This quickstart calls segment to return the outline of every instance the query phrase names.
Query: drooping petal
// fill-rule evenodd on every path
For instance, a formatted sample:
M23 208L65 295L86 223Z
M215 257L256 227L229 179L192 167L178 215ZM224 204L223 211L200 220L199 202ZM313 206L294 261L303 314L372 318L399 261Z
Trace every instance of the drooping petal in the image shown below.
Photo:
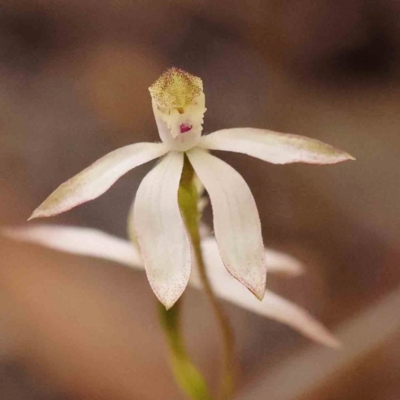
M261 226L255 201L247 184L238 172L221 160L200 149L194 149L186 153L196 173L202 182L210 196L213 212L214 230L220 254L225 266L232 275L251 290L261 300L265 292L266 272L266 267L264 250L261 232Z
M291 134L280 133L268 130L249 128L234 128L230 129L223 129L202 137L197 145L206 149L215 150L231 151L246 154L274 164L283 164L299 162L314 164L333 164L348 160L354 160L354 157L343 151L317 140L297 135Z
M304 310L284 299L267 291L263 301L258 303L243 287L234 280L226 270L219 254L215 238L209 238L202 241L202 246L208 275L215 291L218 296L240 307L265 317L273 319L293 327L310 338L332 347L337 346L337 342L325 328ZM26 228L3 228L0 233L15 240L39 244L54 249L70 253L100 258L120 263L133 268L143 269L142 261L136 249L130 242L94 229L77 227L53 226L40 225ZM196 269L193 269L189 284L200 291L202 286ZM281 258L283 265L277 265L270 272L289 271L285 258ZM268 261L270 251L266 249L266 256Z
M288 254L269 248L265 248L264 251L268 273L274 273L290 277L294 277L302 274L304 270L302 263L294 257ZM218 248L215 238L208 235L208 237L203 237L202 242L202 248L207 257L210 261L210 269L219 257L220 263L221 261Z
M144 269L140 255L134 245L128 241L95 229L80 227L49 225L36 225L27 227L10 227L1 229L1 233L6 236L15 240L39 244L52 249L74 254L99 258L119 263L132 268Z
M340 347L340 343L327 329L308 312L297 305L282 297L268 290L266 292L264 298L261 302L255 302L248 292L244 291L234 282L214 282L214 290L219 297L229 301L238 306L260 315L282 323L296 330L305 336L313 340L329 347L336 348Z
M123 175L132 169L163 155L169 150L164 144L158 143L138 143L115 150L103 157L81 172L58 187L33 213L29 219L53 216L69 210L81 204L94 199L101 195L106 191Z
M265 248L265 254L267 267L269 272L271 272L289 276L291 277L298 276L304 273L304 269L303 265L299 260L292 256L282 252L269 248Z
M326 328L305 310L293 303L267 290L265 294L264 299L260 302L255 300L254 297L229 275L223 265L220 255L215 250L215 246L211 238L202 244L207 273L213 288L217 296L247 310L290 326L299 332L315 341L330 347L340 347L339 343ZM196 268L193 268L190 284L195 287L201 288L201 283ZM268 262L268 249L266 252Z
M84 227L55 225L36 225L24 227L9 227L1 228L0 233L6 237L18 241L36 244L56 250L73 254L98 258L118 263L133 268L144 269L142 260L136 247L128 240L117 237L96 229ZM303 264L293 256L269 248L265 248L265 254L269 272L289 277L298 276L304 272ZM210 236L208 231L204 234L201 243L202 248L211 269L218 262L218 268L224 268L215 238ZM207 229L203 224L199 228L203 230Z
M191 267L191 251L190 244L180 212L178 201L178 190L183 164L183 153L171 152L141 181L133 207L133 226L143 259L148 279L153 290L160 301L168 308L172 307L181 295L186 287L189 279Z

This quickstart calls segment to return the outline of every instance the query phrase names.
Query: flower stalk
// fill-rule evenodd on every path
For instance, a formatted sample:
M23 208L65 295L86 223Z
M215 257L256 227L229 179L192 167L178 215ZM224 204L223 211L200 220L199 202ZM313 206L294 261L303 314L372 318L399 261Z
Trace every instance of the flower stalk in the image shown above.
M183 391L194 400L212 400L205 380L191 361L184 344L181 332L180 316L181 304L181 299L170 310L166 310L163 305L159 302L159 312L161 323L165 333L170 353L170 358L171 368L174 375L175 379Z

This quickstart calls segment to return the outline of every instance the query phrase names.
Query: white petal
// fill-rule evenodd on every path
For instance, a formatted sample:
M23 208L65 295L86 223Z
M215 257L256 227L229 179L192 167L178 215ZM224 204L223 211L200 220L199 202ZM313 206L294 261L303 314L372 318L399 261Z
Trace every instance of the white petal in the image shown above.
M157 297L168 309L177 301L186 287L189 279L191 267L191 253L190 244L180 212L178 201L178 190L183 164L183 153L171 152L144 178L138 189L133 208L133 225L144 262L148 279L153 290Z
M270 248L266 248L264 250L268 272L275 273L291 277L298 276L304 272L303 264L293 256ZM218 258L220 263L221 261L217 244L217 243L214 237L208 235L202 239L202 247L203 251L207 256L209 260L211 268Z
M291 134L280 133L268 130L249 128L232 128L217 131L201 138L198 146L212 150L220 150L237 152L246 154L274 164L282 164L300 162L314 164L333 164L348 160L354 160L354 158L349 154L317 140L297 135Z
M223 264L214 239L210 238L202 241L202 245L208 276L217 295L222 298L238 306L265 317L273 319L288 325L299 331L312 339L332 347L337 347L339 342L318 322L313 319L307 312L286 300L272 293L267 291L263 301L258 302L239 284L228 274ZM130 242L94 229L75 227L41 225L27 228L4 228L0 231L6 236L16 240L39 244L54 249L70 253L100 258L120 263L133 268L143 269L139 255ZM202 286L198 274L197 269L193 269L190 279L190 284L195 288L201 290Z
M290 276L291 277L298 276L304 273L304 269L303 265L299 260L292 256L288 254L275 250L265 247L265 253L267 268L269 272Z
M138 251L129 241L108 234L95 229L80 227L74 227L51 225L38 225L30 227L4 228L1 230L2 234L15 240L43 245L43 246L69 253L100 258L119 263L134 268L143 269L143 264Z
M311 339L330 347L339 347L339 343L329 332L325 327L311 316L308 312L291 302L267 290L263 300L259 303L254 297L229 275L224 267L221 258L210 241L202 246L209 279L217 296L245 309L260 315L288 325ZM191 284L196 287L202 287L196 271L194 268L191 279Z
M222 260L230 273L253 292L261 300L265 292L266 272L266 267L264 250L261 232L261 226L255 201L247 184L238 172L221 160L200 149L194 149L186 153L196 173L204 185L209 194L213 211L214 228L215 234Z
M168 150L164 144L158 143L137 143L116 150L101 158L84 170L58 187L33 213L29 219L53 216L69 210L81 204L94 199L98 197L110 188L119 178L130 170L136 167L161 156L165 154Z
M287 325L313 340L329 347L337 348L341 345L328 330L305 310L288 300L283 298L267 290L264 299L261 303L254 304L253 299L246 299L240 296L235 297L236 304L247 309L266 317L270 318ZM229 292L228 296L232 296Z

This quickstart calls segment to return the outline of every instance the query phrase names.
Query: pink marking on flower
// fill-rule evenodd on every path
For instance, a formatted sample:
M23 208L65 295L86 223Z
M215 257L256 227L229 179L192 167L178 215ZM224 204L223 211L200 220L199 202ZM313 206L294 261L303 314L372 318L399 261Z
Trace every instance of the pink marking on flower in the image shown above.
M181 124L180 127L180 133L185 133L191 130L192 129L192 125L186 124Z

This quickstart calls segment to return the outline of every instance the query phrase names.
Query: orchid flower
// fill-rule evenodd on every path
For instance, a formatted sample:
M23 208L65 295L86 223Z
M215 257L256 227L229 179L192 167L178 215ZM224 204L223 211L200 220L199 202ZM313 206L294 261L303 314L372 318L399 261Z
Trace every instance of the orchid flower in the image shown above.
M251 294L230 275L226 270L220 256L215 238L209 235L203 238L201 244L208 276L217 296L247 310L290 326L311 339L330 347L340 347L339 343L327 330L322 324L317 321L306 311L289 301L268 290L261 302L254 301ZM69 253L100 258L121 264L134 269L143 270L144 266L139 251L131 242L94 229L87 228L50 225L38 225L33 227L17 228L6 228L2 230L3 234L11 239L43 245L49 248ZM267 248L263 250L270 272L277 273L291 277L299 275L303 272L303 265L292 256ZM197 269L193 269L189 282L193 288L201 290L202 286L197 273Z
M35 210L30 218L54 216L100 196L112 186L119 178L130 170L149 161L162 157L161 161L148 173L139 186L130 216L133 220L133 225L149 282L156 296L168 309L178 300L189 282L192 263L191 245L178 204L178 192L185 155L210 196L213 212L213 225L219 252L223 263L229 272L261 300L264 296L266 288L266 263L259 216L254 198L243 177L225 162L210 154L208 150L222 150L243 153L274 164L301 162L313 164L332 164L353 159L349 154L316 140L291 134L284 134L262 129L246 128L222 129L202 137L203 116L206 111L202 80L182 70L171 67L149 89L152 100L152 105L161 143L137 143L116 150L108 154L60 186Z

